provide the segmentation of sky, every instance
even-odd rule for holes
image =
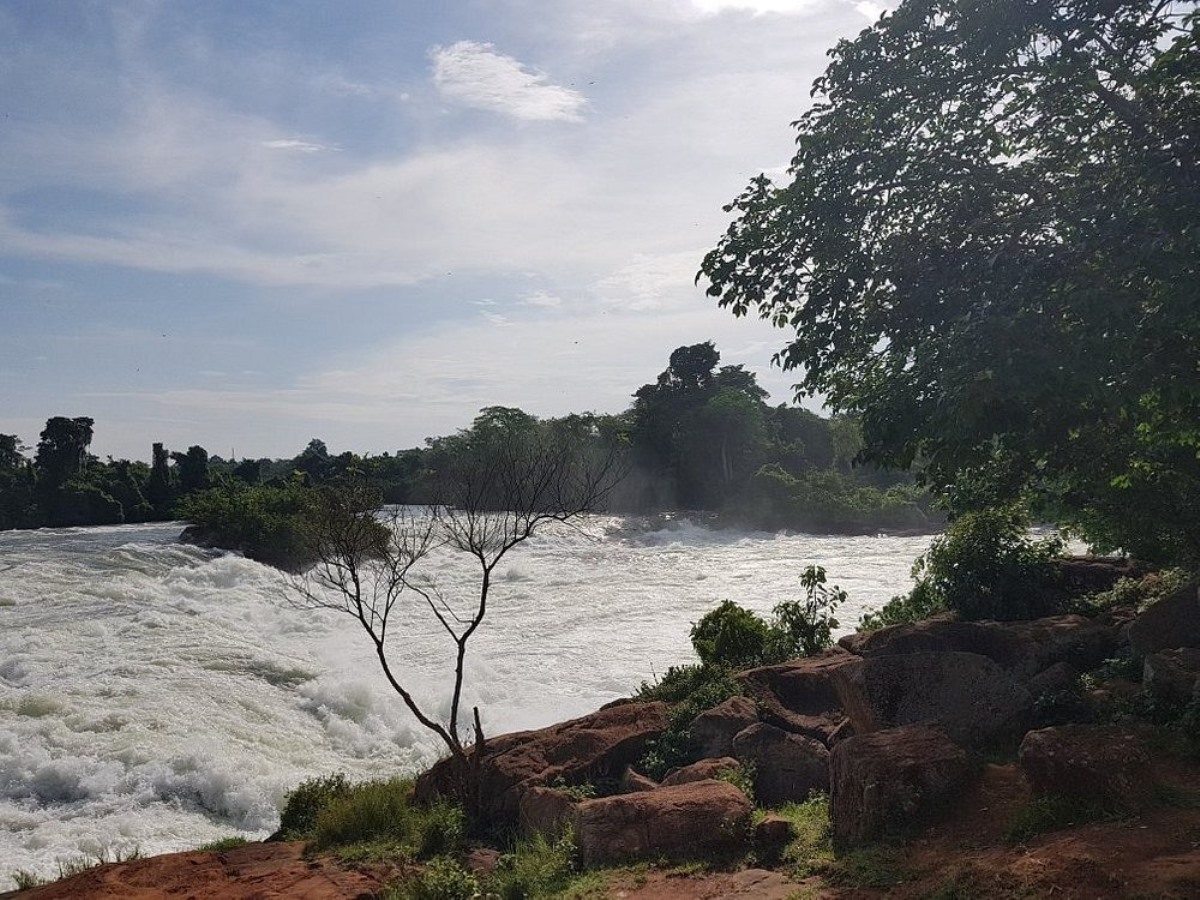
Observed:
[[[702,258],[729,225],[723,208],[760,172],[783,177],[794,145],[791,124],[811,104],[810,89],[834,43],[867,27],[883,9],[869,0],[227,0],[0,0],[0,429],[33,446],[48,416],[92,416],[95,454],[148,460],[153,441],[180,450],[197,443],[224,457],[293,457],[315,436],[335,451],[393,452],[466,427],[484,405],[516,406],[540,416],[625,410],[636,388],[655,379],[676,347],[712,339],[726,363],[754,369],[775,403],[791,401],[795,375],[770,367],[788,334],[720,309],[694,280]]]

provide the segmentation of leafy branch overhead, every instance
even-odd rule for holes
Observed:
[[[800,376],[800,390],[822,395],[835,410],[861,415],[866,458],[901,467],[921,463],[927,481],[963,509],[1031,494],[1043,511],[1105,545],[1161,559],[1200,558],[1200,535],[1191,513],[1200,500],[1200,249],[1196,224],[1200,201],[1200,24],[1194,3],[912,0],[831,52],[832,63],[813,88],[817,103],[796,122],[797,141],[787,183],[778,186],[761,175],[728,208],[736,217],[701,268],[711,295],[737,315],[755,313],[796,334],[777,356]]]

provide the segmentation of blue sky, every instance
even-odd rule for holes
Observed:
[[[726,362],[754,368],[776,403],[790,399],[791,378],[768,365],[787,335],[718,310],[692,278],[728,222],[721,208],[758,172],[781,173],[791,155],[791,123],[810,104],[809,89],[833,43],[866,27],[881,7],[851,0],[390,0],[231,0],[224,2],[5,0],[0,3],[0,429],[33,444],[49,415],[93,416],[96,454],[147,459],[153,440],[178,450],[199,442],[218,455],[290,457],[318,436],[333,450],[393,451],[466,426],[480,407],[502,403],[540,415],[624,410],[634,389],[655,378],[676,346],[712,339]]]

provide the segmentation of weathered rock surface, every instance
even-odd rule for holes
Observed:
[[[729,698],[716,706],[698,715],[689,726],[693,738],[701,756],[708,758],[731,756],[733,738],[739,732],[758,721],[757,709],[753,700],[743,695]]]
[[[833,679],[835,671],[858,658],[840,649],[836,649],[819,656],[741,672],[738,677],[747,693],[753,700],[760,719],[767,724],[821,741],[828,746],[846,718]]]
[[[760,859],[769,860],[778,860],[796,834],[794,825],[790,820],[774,813],[767,813],[754,827],[753,838],[754,848]]]
[[[279,842],[247,845],[220,852],[198,851],[163,855],[90,869],[76,876],[19,893],[22,900],[116,900],[293,900],[334,900],[375,897],[385,888],[385,872],[349,871],[328,858],[304,856],[304,842]]]
[[[840,665],[834,676],[839,695],[858,736],[903,725],[930,724],[942,728],[953,740],[970,745],[984,745],[1019,733],[1033,703],[1029,692],[988,657],[967,652],[917,652],[900,655],[880,655]]]
[[[489,739],[480,767],[480,802],[484,815],[491,821],[510,823],[517,822],[521,797],[531,787],[557,784],[575,785],[602,778],[618,779],[629,765],[635,764],[645,752],[648,741],[662,733],[667,723],[667,705],[658,701],[646,703],[627,703],[608,707],[590,715],[543,729],[502,735]],[[420,801],[438,796],[456,796],[457,786],[452,761],[444,759],[418,778],[415,794]]]
[[[1183,647],[1151,653],[1145,657],[1143,664],[1143,685],[1150,694],[1161,699],[1177,703],[1187,703],[1195,699],[1200,699],[1200,648]]]
[[[535,785],[527,788],[521,795],[519,801],[519,829],[522,834],[528,836],[539,833],[555,834],[572,819],[577,802],[564,792],[548,787]]]
[[[897,625],[870,632],[862,632],[844,637],[838,642],[843,648],[866,658],[937,651],[974,653],[989,658],[1019,681],[1025,681],[1061,661],[1081,671],[1091,669],[1114,654],[1117,644],[1116,631],[1111,627],[1079,615],[1063,615],[1022,622],[961,622],[951,615],[942,615],[921,622]]]
[[[791,801],[803,801],[814,790],[826,791],[829,785],[829,752],[824,745],[815,739],[788,732],[765,723],[756,723],[738,734],[734,740],[734,756],[741,762],[752,767],[755,798],[761,805],[774,806]]]
[[[618,793],[631,793],[655,789],[659,786],[656,781],[630,767],[626,768],[618,787]]]
[[[723,781],[706,780],[644,792],[583,801],[577,806],[574,818],[575,833],[583,863],[587,867],[646,858],[695,859],[745,851],[749,843],[751,803],[740,790]]]
[[[939,729],[926,726],[907,726],[851,737],[837,745],[831,753],[831,825],[835,841],[844,845],[856,844],[885,835],[901,832],[913,824],[929,819],[967,786],[973,772],[967,753]]]
[[[662,787],[689,783],[702,780],[718,778],[721,773],[737,770],[741,765],[738,760],[732,757],[727,756],[717,758],[705,759],[670,772],[662,781]]]
[[[1136,659],[1157,651],[1185,647],[1200,647],[1200,583],[1193,581],[1172,594],[1151,605],[1141,613],[1129,624],[1127,634],[1131,651]]]
[[[1084,801],[1108,803],[1127,811],[1136,811],[1154,800],[1154,782],[1149,763],[1150,758],[1138,734],[1111,726],[1076,724],[1039,729],[1026,733],[1019,750],[1019,765],[1035,793],[1076,797]]]
[[[1033,697],[1069,690],[1075,684],[1081,673],[1068,662],[1058,662],[1032,677],[1025,685]]]

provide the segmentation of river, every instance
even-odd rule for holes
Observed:
[[[292,608],[280,573],[244,558],[178,544],[179,523],[0,533],[0,891],[18,869],[55,876],[59,863],[87,855],[170,852],[236,834],[259,839],[275,829],[285,792],[306,777],[340,770],[355,778],[414,772],[436,758],[437,746],[385,687],[365,637],[348,616]],[[928,546],[929,537],[825,536],[710,530],[688,522],[596,516],[579,528],[549,527],[504,558],[486,623],[470,644],[465,700],[479,705],[487,734],[539,727],[589,712],[676,664],[694,661],[688,637],[689,625],[726,598],[762,613],[798,592],[798,574],[810,563],[822,565],[851,598],[838,613],[845,633],[866,609],[908,588],[910,563]],[[420,619],[392,638],[393,655],[418,697],[443,718],[452,660],[432,620]],[[463,560],[446,555],[425,563],[442,582],[461,580]]]

